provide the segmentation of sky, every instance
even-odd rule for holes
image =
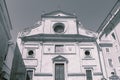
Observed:
[[[12,30],[13,40],[16,40],[17,34],[25,28],[33,26],[35,23],[41,19],[41,15],[44,11],[46,13],[60,9],[65,12],[70,13],[75,13],[77,17],[78,20],[82,23],[85,28],[94,31],[96,31],[109,12],[112,8],[116,2],[118,0],[6,0],[6,2],[9,14],[13,29]]]

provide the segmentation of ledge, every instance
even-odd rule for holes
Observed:
[[[100,43],[99,45],[102,47],[112,47],[114,45],[111,43]]]
[[[101,75],[100,76],[104,74],[101,72],[96,72],[94,73],[93,74],[93,75],[97,76]]]
[[[54,76],[50,73],[36,73],[33,75],[38,76]]]
[[[76,55],[76,53],[44,53],[44,55]]]
[[[38,60],[33,58],[32,59],[30,58],[31,59],[27,58],[26,59],[22,59],[24,60],[25,66],[30,67],[34,67],[38,66]]]
[[[85,76],[85,74],[83,73],[68,73],[68,76]]]
[[[95,58],[84,58],[81,60],[95,60]]]

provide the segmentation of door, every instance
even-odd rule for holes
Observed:
[[[64,68],[64,64],[55,64],[55,80],[65,80]]]
[[[92,71],[90,70],[86,70],[86,74],[87,80],[92,80]]]

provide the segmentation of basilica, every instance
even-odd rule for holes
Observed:
[[[110,55],[109,54],[113,53],[108,49],[112,49],[112,42],[108,41],[104,42],[106,40],[102,40],[102,36],[103,36],[104,32],[99,34],[95,32],[85,29],[81,22],[77,20],[77,17],[73,14],[68,13],[61,10],[57,10],[51,12],[42,14],[41,16],[41,20],[39,21],[32,27],[27,28],[18,34],[17,41],[18,46],[22,55],[23,60],[25,64],[27,70],[26,73],[26,80],[101,80],[110,79],[110,76],[120,76],[118,73],[120,73],[118,69],[118,68],[120,64],[118,61],[119,65],[117,67],[117,72],[116,71],[116,67],[113,67],[113,63],[111,58],[105,58]],[[120,8],[118,12],[118,14],[116,14],[120,16]],[[101,38],[99,41],[98,36],[100,36]],[[120,54],[116,55],[120,57]],[[104,51],[107,50],[107,53]]]

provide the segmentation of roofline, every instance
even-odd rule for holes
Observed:
[[[41,18],[76,18],[76,16],[72,14],[65,12],[61,10],[55,10],[57,11],[48,12],[50,13],[45,13],[41,15]],[[61,12],[72,16],[63,16],[65,17],[61,16],[46,16],[53,13],[54,12]]]
[[[8,10],[7,5],[5,1],[6,0],[3,0],[3,1],[5,5],[6,10],[8,19],[10,26],[11,29],[13,29],[10,18]]]
[[[78,18],[75,16],[76,17],[72,16],[46,16],[42,15],[41,18]]]
[[[99,33],[104,29],[106,24],[107,24],[110,19],[119,8],[120,8],[119,5],[120,0],[117,0],[117,1],[114,5],[113,7],[105,18],[99,27],[97,31]],[[117,6],[117,10],[116,8]],[[112,13],[113,13],[113,14],[112,15]]]
[[[119,22],[120,18],[119,19],[120,13],[120,6],[119,8],[115,13],[106,24],[105,26],[99,34],[100,34],[99,37],[100,39],[104,33],[105,34],[106,34],[107,37],[108,33],[112,31],[116,26]],[[107,29],[108,32],[106,32]],[[114,21],[115,19],[115,23]],[[111,27],[111,25],[112,25],[112,26]]]

